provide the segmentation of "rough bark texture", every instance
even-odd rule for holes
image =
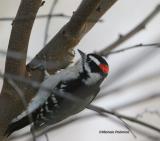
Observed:
[[[43,48],[27,66],[27,68],[32,68],[38,64],[41,59],[43,64],[44,58],[46,59],[46,66],[45,66],[50,73],[53,73],[60,69],[64,68],[73,60],[71,59],[75,56],[72,54],[72,49],[78,44],[80,40],[97,22],[101,17],[117,0],[83,0],[79,7],[78,8],[73,14],[70,21],[65,25],[64,26],[47,45]],[[26,73],[27,78],[31,78],[33,80],[39,81],[43,80],[44,74],[43,72],[39,70],[35,70],[33,71],[29,69]],[[30,93],[29,95],[35,94],[36,90],[30,87],[26,90]]]
[[[29,69],[38,65],[39,61],[46,61],[47,63],[45,67],[49,70],[50,73],[53,73],[58,70],[67,66],[71,62],[73,57],[72,50],[79,42],[82,37],[93,27],[100,18],[117,0],[83,0],[81,4],[78,9],[74,13],[71,19],[57,34],[35,57],[26,67],[26,56],[30,34],[35,17],[41,3],[41,0],[22,0],[16,17],[14,23],[13,21],[13,26],[9,44],[8,51],[15,51],[24,54],[24,58],[20,60],[13,59],[7,56],[6,64],[5,73],[9,73],[20,76],[24,76],[28,79],[35,80],[39,82],[43,80],[44,75],[43,71],[37,70],[33,70]],[[22,111],[23,107],[22,103],[20,99],[16,94],[16,92],[8,83],[5,79],[4,83],[0,98],[0,106],[1,104],[0,111],[0,140],[3,140],[3,134],[8,124],[11,120],[13,118]],[[19,86],[24,92],[28,101],[37,91],[33,88],[17,82]]]
[[[18,11],[15,19],[12,24],[12,28],[8,49],[8,51],[12,51],[17,52],[24,54],[24,58],[20,60],[12,58],[7,54],[5,69],[5,73],[9,73],[11,74],[24,76],[26,68],[25,63],[26,65],[26,56],[28,47],[29,39],[34,20],[36,16],[38,10],[41,4],[41,0],[22,0]],[[0,100],[0,127],[0,140],[3,140],[3,134],[6,127],[12,118],[17,115],[18,111],[22,110],[23,107],[21,106],[19,98],[18,98],[16,93],[10,85],[8,84],[6,79],[5,79],[1,93]]]

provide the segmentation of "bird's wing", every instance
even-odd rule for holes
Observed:
[[[60,80],[59,78],[59,74],[57,75],[50,75],[50,77],[42,82],[41,85],[41,86],[37,93],[33,98],[27,107],[28,108],[24,111],[22,113],[12,120],[12,123],[17,121],[21,119],[27,115],[31,114],[33,112],[45,103],[48,98],[51,95],[52,91],[51,93],[51,88],[55,88],[57,84],[58,84]]]
[[[51,75],[41,83],[41,86],[34,98],[33,98],[27,107],[28,108],[24,111],[14,119],[13,118],[12,123],[17,121],[30,114],[36,110],[45,103],[49,96],[52,94],[51,89],[52,88],[54,89],[60,81],[65,81],[69,79],[73,78],[73,79],[77,77],[78,73],[74,73],[77,72],[73,70],[74,68],[75,67],[72,67],[68,68],[66,70],[62,70],[62,71],[54,75]]]

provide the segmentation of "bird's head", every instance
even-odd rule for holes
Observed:
[[[86,54],[80,50],[78,50],[81,56],[82,62],[81,60],[82,64],[83,71],[85,71],[89,74],[88,75],[92,76],[90,75],[94,76],[91,74],[96,74],[102,76],[100,77],[105,77],[107,76],[109,72],[109,68],[108,64],[104,58],[96,54]]]

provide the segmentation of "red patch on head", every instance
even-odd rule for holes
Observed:
[[[100,64],[99,66],[102,71],[107,74],[108,74],[109,70],[109,67],[108,66],[104,64]]]

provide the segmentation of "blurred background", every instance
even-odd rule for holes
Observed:
[[[144,47],[110,55],[107,59],[110,67],[110,74],[101,87],[102,90],[97,98],[94,102],[94,104],[107,109],[111,109],[128,116],[136,117],[141,120],[156,126],[160,128],[160,52],[160,48]],[[119,0],[102,18],[103,22],[97,23],[93,28],[81,41],[75,48],[75,61],[79,58],[76,48],[80,49],[87,53],[101,50],[116,40],[120,34],[126,34],[143,20],[160,2],[160,0]],[[67,140],[86,141],[90,140],[95,141],[99,140],[102,141],[110,140],[117,141],[125,140],[134,141],[134,140],[141,141],[145,141],[160,140],[160,135],[157,133],[132,123],[127,122],[132,128],[136,128],[138,132],[134,132],[137,138],[134,138],[132,134],[101,134],[98,132],[103,130],[108,131],[113,131],[117,130],[122,131],[129,131],[125,127],[110,119],[102,117],[89,110],[85,110],[80,113],[66,120],[65,122],[72,120],[72,122],[63,126],[55,128],[47,133],[50,141],[54,140],[59,141]],[[118,47],[117,49],[128,47],[141,43],[147,44],[148,43],[156,43],[160,42],[160,12],[152,21],[147,24],[146,28]],[[44,38],[45,34],[46,18],[36,19],[30,39],[28,54],[28,58],[33,58],[44,46]],[[1,0],[0,9],[0,18],[7,17],[15,17],[18,8],[21,0]],[[58,2],[53,13],[62,13],[71,16],[74,10],[75,11],[82,0],[58,0]],[[7,51],[7,48],[11,30],[11,25],[12,21],[0,21],[0,50]],[[68,22],[69,18],[59,17],[53,17],[49,29],[47,42],[61,29],[64,24]],[[50,10],[53,0],[47,0],[44,5],[39,10],[38,15],[47,14]],[[4,72],[5,55],[0,55],[0,71]],[[31,140],[31,136],[25,136],[27,137],[15,139],[17,141],[27,141]],[[38,138],[38,140],[46,140],[44,136]],[[20,133],[24,132],[30,128],[26,128]],[[3,82],[1,78],[0,83],[0,88]]]

